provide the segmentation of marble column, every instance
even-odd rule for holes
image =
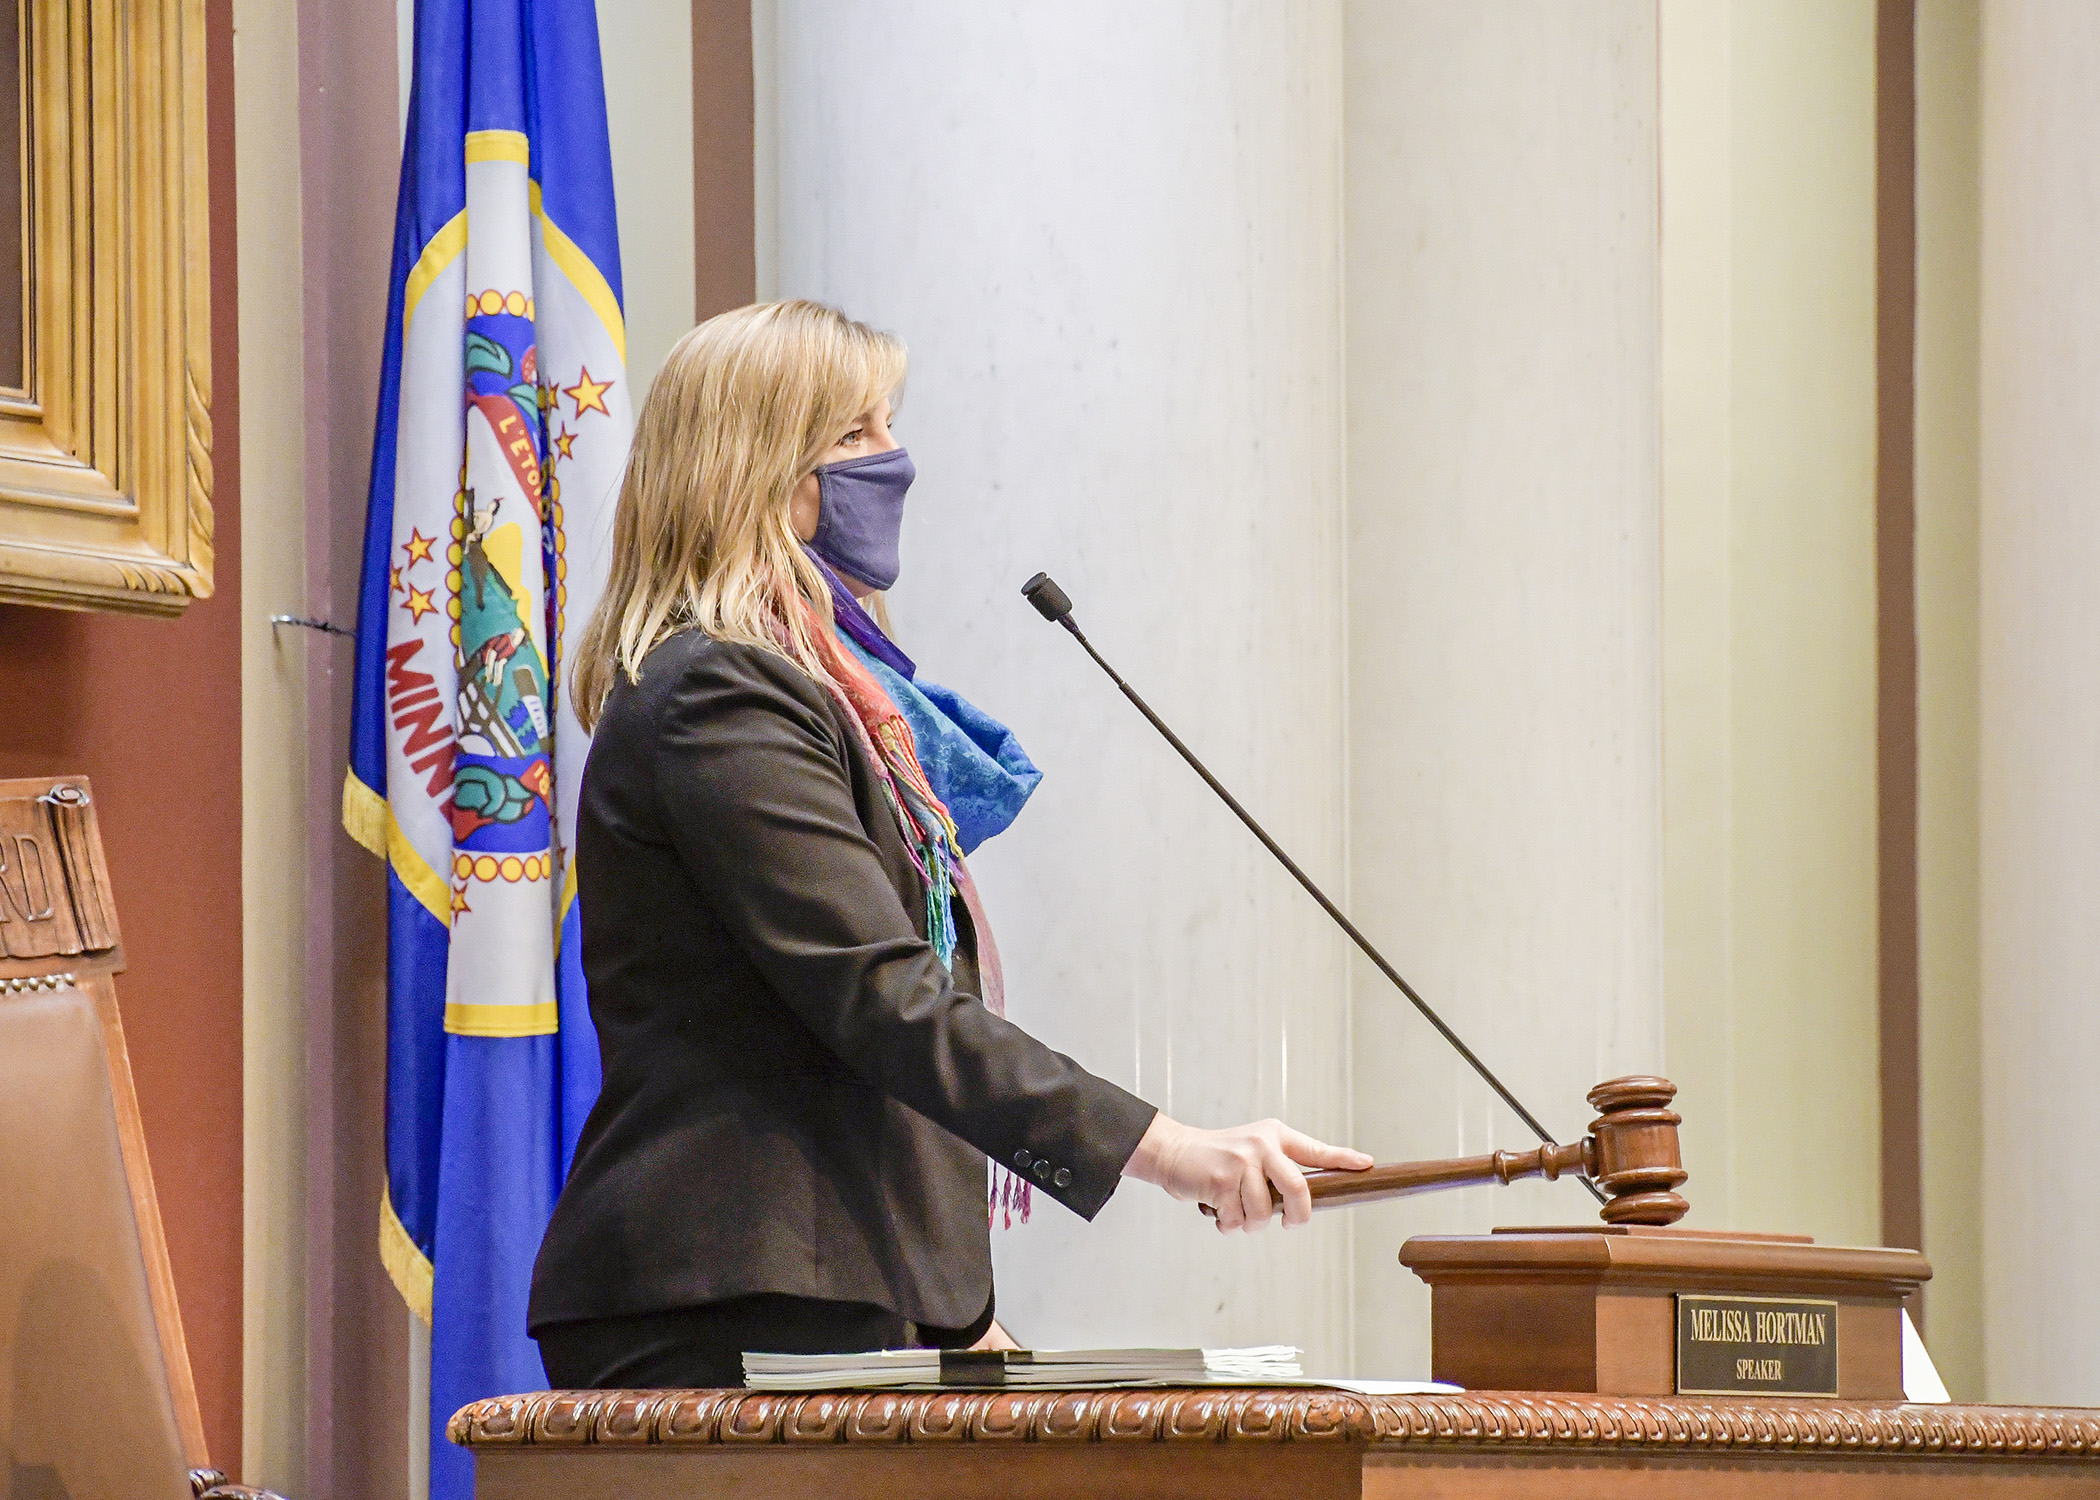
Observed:
[[[1005,953],[1012,1015],[1054,1045],[1190,1123],[1220,1125],[1273,1114],[1334,1139],[1350,1130],[1349,975],[1341,943],[1318,912],[1064,635],[1025,606],[1018,585],[1046,567],[1070,590],[1089,635],[1317,877],[1345,891],[1345,620],[1342,445],[1340,12],[1337,3],[955,4],[782,0],[759,9],[761,179],[761,287],[826,300],[903,336],[914,355],[899,431],[919,465],[893,608],[903,643],[930,677],[953,685],[1013,725],[1048,777],[1018,824],[974,861]],[[1042,1345],[1301,1343],[1310,1368],[1337,1369],[1348,1360],[1349,1219],[1332,1215],[1293,1235],[1220,1238],[1191,1208],[1129,1183],[1090,1227],[1053,1205],[995,1238],[1001,1314],[1019,1338]]]
[[[1346,9],[1348,528],[1351,873],[1357,920],[1551,1131],[1570,1140],[1588,1125],[1587,1089],[1609,1075],[1661,1070],[1657,110],[1655,6],[1606,0],[1560,6],[1367,0]],[[1358,965],[1354,1025],[1356,1143],[1384,1157],[1450,1156],[1533,1144],[1526,1130],[1368,965]],[[1394,1260],[1408,1234],[1483,1231],[1496,1223],[1594,1221],[1594,1201],[1565,1181],[1407,1199],[1355,1215],[1357,1367],[1372,1372],[1427,1367],[1427,1291]]]
[[[2094,1072],[2100,1049],[2100,547],[2100,511],[2092,492],[2100,457],[2100,279],[2100,116],[2093,110],[2091,81],[2100,66],[2100,12],[2078,0],[2029,0],[1984,5],[1982,139],[1980,629],[1984,1324],[1991,1401],[2100,1403],[2100,1286],[2091,1273],[2100,1209],[2085,1163],[2100,1151]]]

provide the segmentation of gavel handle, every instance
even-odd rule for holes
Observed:
[[[1361,1170],[1312,1170],[1304,1173],[1315,1210],[1351,1206],[1425,1192],[1538,1177],[1553,1181],[1565,1173],[1588,1178],[1594,1166],[1592,1139],[1524,1152],[1499,1151],[1480,1156],[1428,1161],[1380,1164]],[[1281,1208],[1281,1193],[1271,1184],[1272,1203]],[[1203,1213],[1215,1217],[1209,1205],[1203,1205]]]

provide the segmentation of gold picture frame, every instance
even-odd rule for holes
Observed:
[[[19,373],[21,385],[0,385],[0,601],[171,615],[212,592],[212,460],[209,245],[203,0],[14,0],[0,22],[17,27],[22,357],[0,350],[0,370]]]

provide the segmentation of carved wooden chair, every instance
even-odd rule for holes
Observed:
[[[226,1483],[209,1461],[112,981],[124,961],[90,790],[84,777],[0,783],[0,1453],[10,1500],[79,1500],[103,1495],[169,1500],[263,1498],[264,1492]]]

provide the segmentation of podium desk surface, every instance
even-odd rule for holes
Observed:
[[[1016,1500],[1069,1496],[1256,1496],[1519,1500],[1717,1500],[1783,1494],[1790,1500],[1864,1500],[1868,1497],[2100,1497],[2100,1410],[1760,1398],[1635,1397],[1513,1392],[1371,1397],[1318,1388],[1121,1389],[1117,1390],[768,1393],[741,1390],[543,1392],[478,1402],[453,1415],[448,1436],[475,1454],[478,1500],[609,1500],[636,1496],[789,1500],[987,1496]]]

